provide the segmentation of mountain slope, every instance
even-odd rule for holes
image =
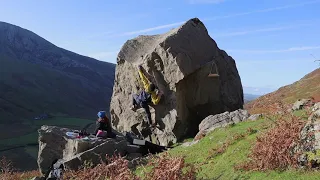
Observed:
[[[320,68],[317,68],[317,69],[310,73],[305,76],[298,81],[290,85],[285,86],[280,88],[276,91],[260,97],[255,100],[250,102],[245,105],[245,108],[249,110],[251,114],[252,113],[263,113],[267,112],[272,108],[274,108],[275,103],[279,102],[279,101],[285,104],[292,103],[293,103],[297,100],[303,98],[313,98],[316,102],[320,101]]]
[[[91,117],[95,118],[95,114],[99,109],[108,110],[114,79],[115,65],[110,63],[100,61],[65,50],[56,46],[32,32],[11,24],[0,22],[0,119],[0,123],[10,123],[20,122],[24,119],[29,119],[44,112],[52,114],[59,114],[67,116],[86,118]]]

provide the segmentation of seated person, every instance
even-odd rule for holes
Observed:
[[[106,112],[104,111],[99,111],[97,115],[98,117],[96,124],[95,134],[96,136],[99,131],[99,130],[104,131],[108,132],[107,133],[107,137],[112,138],[116,137],[115,136],[115,135],[112,131],[112,127],[110,119],[106,116]]]

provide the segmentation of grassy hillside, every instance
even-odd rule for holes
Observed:
[[[233,126],[217,129],[212,132],[198,143],[190,147],[178,146],[168,152],[174,156],[184,156],[187,163],[195,164],[196,167],[201,167],[198,176],[199,178],[212,179],[319,179],[320,172],[306,171],[301,170],[301,171],[292,169],[285,171],[268,171],[264,172],[260,171],[247,171],[235,170],[235,166],[248,160],[248,155],[256,140],[256,137],[266,130],[272,125],[272,121],[265,119],[261,119],[253,122],[242,122]],[[212,155],[215,150],[222,146],[222,144],[230,140],[234,140],[233,144],[229,146],[221,153],[215,156]],[[236,138],[238,135],[247,133],[249,128],[250,128],[258,132],[246,136],[242,138]]]
[[[44,112],[52,114],[63,114],[75,117],[87,117],[94,116],[98,109],[107,109],[108,101],[108,90],[104,85],[99,89],[94,88],[96,84],[87,79],[82,79],[74,75],[65,73],[52,69],[42,67],[39,65],[21,61],[5,58],[2,56],[0,60],[1,65],[0,70],[1,74],[0,79],[0,123],[9,124],[23,121],[23,119],[32,118]]]
[[[0,22],[0,97],[0,124],[10,124],[24,121],[44,113],[64,115],[72,117],[89,118],[93,117],[96,112],[101,109],[108,111],[110,101],[112,93],[115,69],[115,64],[108,63],[74,53],[58,47],[29,30],[4,22]]]
[[[30,119],[44,112],[53,113],[63,113],[67,114],[72,113],[76,113],[79,106],[71,101],[68,101],[71,99],[78,103],[82,102],[77,98],[85,98],[86,94],[85,90],[79,92],[78,88],[81,88],[81,83],[79,83],[75,77],[71,77],[56,71],[25,62],[10,59],[1,57],[0,60],[1,65],[0,88],[0,123],[10,124],[23,121],[23,119]],[[76,91],[81,96],[77,97],[72,91]]]
[[[286,104],[293,103],[297,100],[301,98],[313,98],[316,102],[320,101],[320,68],[319,68],[308,74],[298,81],[290,85],[285,86],[280,88],[276,91],[260,97],[255,100],[250,102],[245,105],[245,108],[249,110],[252,113],[265,113],[271,111],[277,102],[281,102]]]
[[[2,152],[1,150],[29,143],[33,143],[37,142],[37,129],[44,124],[57,125],[80,128],[84,123],[93,122],[96,118],[96,113],[100,110],[104,110],[109,111],[109,105],[111,98],[114,80],[115,64],[108,63],[84,56],[75,53],[58,47],[29,30],[4,22],[0,22],[0,151],[10,158],[15,160],[28,159],[33,165],[25,165],[23,162],[19,168],[34,166],[34,148],[23,148]],[[49,114],[52,118],[42,121],[34,119],[44,113]]]

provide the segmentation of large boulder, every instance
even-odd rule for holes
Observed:
[[[195,18],[188,21],[181,26],[163,34],[148,36],[139,36],[126,42],[121,49],[118,55],[113,92],[110,108],[112,123],[115,128],[120,131],[129,131],[135,129],[142,129],[142,121],[146,121],[145,115],[143,111],[134,112],[130,110],[132,99],[132,94],[140,91],[143,86],[139,80],[137,66],[142,65],[151,82],[155,83],[165,95],[157,106],[151,107],[152,119],[157,121],[160,127],[144,136],[144,138],[153,140],[153,142],[163,145],[167,145],[176,141],[186,136],[194,136],[198,131],[198,126],[202,119],[208,116],[228,111],[233,111],[243,107],[243,91],[241,82],[234,59],[228,55],[225,51],[219,49],[215,41],[210,37],[206,28],[199,19]],[[212,62],[214,61],[217,66],[219,77],[207,77],[212,68],[215,73],[215,67]]]

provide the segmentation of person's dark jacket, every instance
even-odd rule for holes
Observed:
[[[106,117],[104,118],[99,118],[96,123],[95,135],[96,133],[97,135],[98,130],[107,131],[107,136],[110,137],[111,137],[113,133],[112,134],[112,129],[110,120]]]

